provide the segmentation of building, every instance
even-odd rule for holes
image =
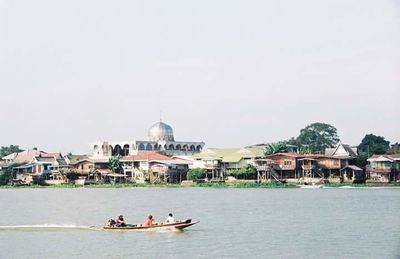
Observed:
[[[51,153],[39,152],[38,155],[32,157],[32,158],[29,162],[14,168],[16,175],[15,180],[22,180],[27,183],[38,182],[42,181],[47,184],[58,184],[62,183],[66,181],[66,173],[68,170],[68,166],[66,162],[60,153]],[[20,157],[20,163],[29,156],[24,156],[30,153],[28,151],[25,155]]]
[[[194,155],[193,168],[202,168],[207,170],[208,177],[212,179],[217,178],[223,178],[224,172],[228,170],[238,169],[248,164],[256,165],[256,160],[260,158],[264,157],[264,149],[261,147],[249,147],[245,148],[210,148],[205,151],[198,154]]]
[[[271,161],[271,170],[270,177],[280,181],[285,180],[299,182],[312,182],[325,181],[338,182],[342,181],[357,182],[362,182],[366,180],[365,174],[363,174],[363,170],[353,165],[349,165],[349,160],[354,159],[349,156],[332,156],[313,154],[283,153],[278,153],[276,154],[269,155],[265,158]]]
[[[325,149],[325,156],[339,158],[341,162],[340,167],[343,168],[349,165],[353,164],[353,163],[357,158],[358,152],[357,147],[353,147],[347,144],[343,144],[340,140],[334,148],[329,148]]]
[[[390,155],[382,154],[384,155],[374,155],[368,159],[367,173],[370,179],[374,181],[385,182],[396,181],[400,180],[400,154],[396,154]]]
[[[115,155],[128,156],[136,155],[140,153],[149,152],[162,152],[169,156],[180,155],[193,155],[202,151],[205,144],[204,142],[188,141],[177,141],[175,140],[172,127],[161,121],[151,125],[148,131],[148,140],[122,141],[98,141],[90,144],[90,156],[95,158],[110,157]]]
[[[186,179],[186,174],[191,163],[190,161],[178,158],[166,156],[153,151],[154,152],[150,152],[140,153],[136,155],[123,157],[121,161],[123,165],[124,174],[135,182],[143,182],[147,180],[152,183],[180,183],[181,181]],[[148,179],[145,179],[145,173],[148,177]]]

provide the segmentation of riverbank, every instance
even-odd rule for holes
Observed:
[[[304,185],[299,185],[292,183],[255,183],[245,182],[239,183],[209,182],[204,183],[194,183],[190,185],[174,184],[157,184],[135,183],[118,184],[112,185],[113,184],[90,185],[76,185],[71,183],[58,185],[39,185],[17,186],[0,186],[0,189],[24,189],[28,188],[35,189],[53,189],[76,188],[300,188]],[[400,187],[400,183],[374,183],[358,184],[346,183],[342,184],[334,183],[326,183],[326,184],[319,185],[323,188],[335,188],[352,187],[357,188],[370,187],[380,187],[384,188],[389,187]]]

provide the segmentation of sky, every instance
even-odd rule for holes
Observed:
[[[205,141],[207,147],[237,147],[264,142],[272,142],[296,137],[301,129],[313,122],[324,122],[335,126],[342,142],[357,146],[367,133],[379,134],[392,142],[400,141],[400,119],[398,102],[400,94],[400,5],[398,1],[381,0],[275,1],[245,1],[223,0],[182,1],[120,1],[84,0],[56,1],[0,0],[0,146],[17,144],[25,148],[37,147],[42,150],[82,153],[89,150],[88,143],[98,140],[147,140],[147,129],[161,118],[173,127],[176,141]]]

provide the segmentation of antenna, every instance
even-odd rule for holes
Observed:
[[[160,109],[160,122],[162,122],[162,111]]]

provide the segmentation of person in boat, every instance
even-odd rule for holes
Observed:
[[[169,215],[165,221],[165,223],[170,223],[168,224],[172,223],[175,223],[175,221],[172,213],[169,213]]]
[[[120,215],[116,221],[115,224],[116,227],[126,227],[126,225],[123,215]]]
[[[154,224],[154,220],[152,215],[149,215],[145,223],[143,224],[146,226],[152,226]]]
[[[115,227],[116,223],[116,222],[112,217],[110,220],[109,218],[108,225],[110,227]]]

